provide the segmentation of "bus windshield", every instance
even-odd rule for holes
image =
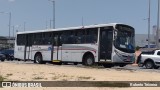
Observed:
[[[130,53],[134,53],[135,44],[134,39],[134,29],[130,28],[131,27],[121,26],[120,28],[120,25],[117,29],[117,35],[114,42],[115,47],[120,50],[124,52]]]

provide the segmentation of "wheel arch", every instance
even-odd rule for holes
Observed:
[[[82,63],[84,63],[84,61],[86,57],[86,56],[91,55],[93,58],[95,63],[95,58],[93,53],[89,51],[87,53],[86,51],[83,55],[82,59]]]
[[[144,64],[149,61],[150,61],[155,64],[153,60],[154,59],[148,58],[144,61]]]
[[[42,53],[40,52],[36,52],[34,55],[34,61],[36,56],[36,55],[40,54],[42,57],[43,59]]]

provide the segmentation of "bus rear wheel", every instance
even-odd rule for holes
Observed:
[[[45,62],[44,62],[41,54],[36,54],[34,59],[34,63],[45,64]]]
[[[90,66],[94,65],[94,59],[93,55],[87,55],[84,60],[84,64],[87,66]]]

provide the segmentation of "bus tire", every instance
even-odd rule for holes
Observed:
[[[44,63],[43,58],[41,54],[39,53],[38,52],[35,56],[34,61],[34,63],[44,64],[45,62]]]
[[[94,58],[92,54],[89,54],[85,56],[84,61],[84,65],[89,66],[95,65],[94,64]]]

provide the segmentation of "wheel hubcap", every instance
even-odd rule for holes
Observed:
[[[36,58],[36,62],[39,63],[40,59],[40,57],[38,55]]]
[[[93,62],[92,58],[88,58],[87,60],[87,64],[90,65],[94,64],[93,63]]]

